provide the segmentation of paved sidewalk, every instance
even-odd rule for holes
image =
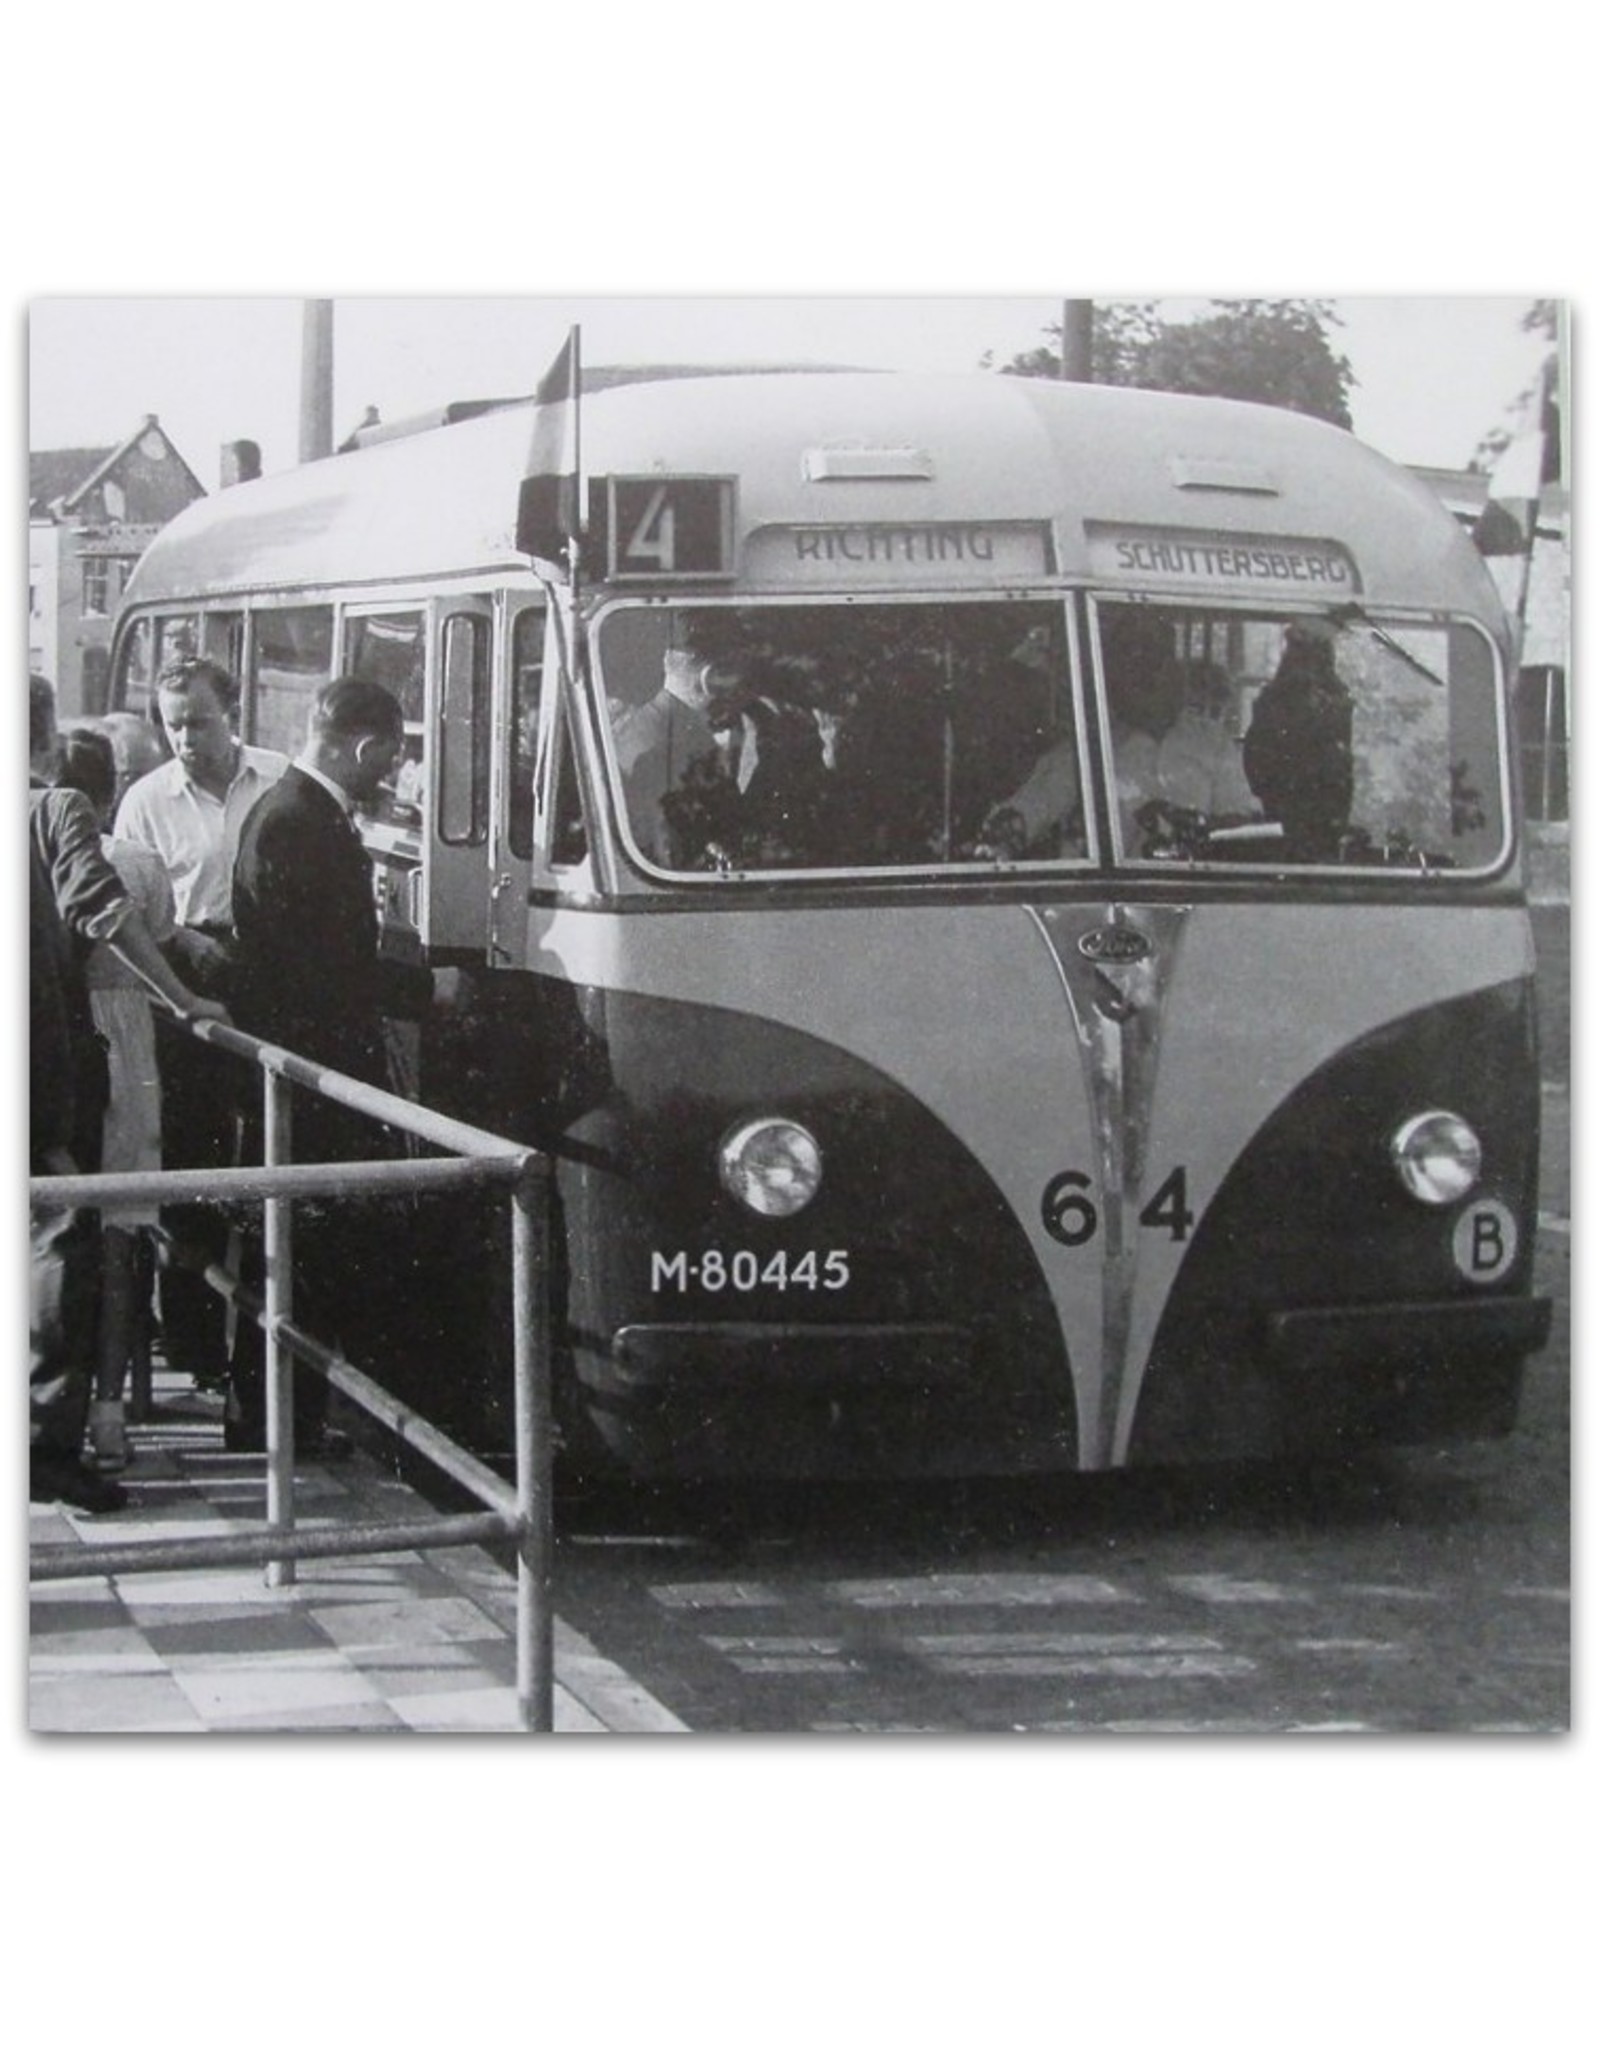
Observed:
[[[478,1548],[457,1548],[300,1562],[294,1587],[269,1589],[261,1567],[127,1574],[37,1584],[31,1588],[29,1726],[35,1733],[516,1733],[513,1591],[509,1576]],[[30,1509],[30,1545],[91,1544],[234,1533],[259,1525],[264,1515],[264,1459],[224,1452],[216,1414],[157,1381],[154,1419],[132,1431],[135,1457],[126,1474],[130,1509],[98,1518],[37,1504]],[[559,1732],[680,1732],[683,1724],[557,1618],[554,1727]],[[430,1512],[416,1494],[360,1451],[345,1465],[306,1467],[296,1478],[297,1517],[302,1526],[397,1519]]]

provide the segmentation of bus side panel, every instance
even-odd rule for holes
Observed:
[[[1267,1120],[1231,1169],[1197,1230],[1164,1308],[1133,1424],[1130,1463],[1335,1452],[1356,1446],[1502,1434],[1514,1426],[1523,1357],[1544,1340],[1549,1304],[1530,1301],[1537,1180],[1539,1111],[1532,979],[1518,979],[1412,1013],[1365,1036],[1307,1078]],[[1388,1134],[1409,1114],[1437,1105],[1468,1119],[1482,1139],[1485,1176],[1467,1203],[1430,1209],[1406,1193],[1376,1133]],[[1487,1286],[1463,1273],[1453,1242],[1462,1210],[1487,1199],[1505,1205],[1516,1233],[1515,1252]]]
[[[638,994],[586,991],[585,1008],[602,1023],[614,1093],[563,1136],[560,1190],[571,1255],[568,1337],[589,1426],[612,1454],[642,1472],[785,1477],[1070,1469],[1077,1463],[1075,1406],[1056,1313],[1025,1233],[983,1166],[915,1099],[871,1065],[799,1030],[724,1009]],[[810,1205],[786,1221],[752,1214],[719,1184],[717,1149],[731,1127],[755,1111],[795,1117],[815,1134],[824,1158],[822,1186]]]

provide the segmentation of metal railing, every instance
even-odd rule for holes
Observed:
[[[516,1551],[515,1635],[517,1712],[525,1729],[545,1733],[553,1727],[553,1492],[548,1280],[549,1162],[543,1154],[432,1111],[220,1023],[188,1021],[191,1034],[263,1069],[263,1165],[253,1167],[40,1177],[29,1180],[34,1205],[114,1211],[159,1202],[263,1202],[266,1281],[257,1298],[225,1266],[207,1266],[207,1282],[259,1325],[265,1336],[266,1515],[261,1533],[48,1549],[31,1559],[30,1576],[39,1580],[263,1562],[269,1586],[293,1584],[296,1560],[510,1540]],[[511,1219],[514,1485],[293,1321],[293,1203],[305,1197],[445,1190],[499,1184],[507,1190]],[[296,1529],[294,1501],[293,1362],[298,1358],[484,1504],[485,1512],[444,1514],[337,1528]],[[452,1156],[294,1165],[292,1157],[292,1086],[313,1091]]]

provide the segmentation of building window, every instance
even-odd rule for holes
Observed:
[[[82,560],[83,615],[87,617],[109,616],[121,599],[137,564],[138,556],[86,555]]]

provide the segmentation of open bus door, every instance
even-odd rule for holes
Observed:
[[[401,957],[467,965],[482,959],[488,924],[482,868],[490,836],[489,715],[494,615],[488,598],[453,594],[418,605],[343,608],[343,672],[383,682],[400,700],[405,720],[405,749],[381,811],[363,821],[363,836],[377,870],[376,889],[385,949]]]

